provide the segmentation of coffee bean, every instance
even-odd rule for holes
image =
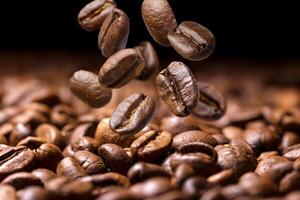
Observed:
[[[155,177],[157,178],[152,178],[140,183],[138,183],[134,185],[130,188],[130,192],[136,196],[141,199],[144,199],[152,197],[157,196],[170,191],[174,189],[172,185],[171,184],[169,179],[160,177]]]
[[[300,173],[298,171],[295,171],[291,172],[282,178],[279,184],[279,190],[284,193],[286,193],[290,192],[294,190],[298,190],[298,189],[300,186]]]
[[[106,171],[106,168],[102,159],[98,156],[88,151],[84,150],[80,151],[78,151],[74,154],[74,158],[78,161],[84,170],[86,174],[94,174],[104,172]]]
[[[138,200],[140,199],[135,196],[136,195],[131,194],[128,190],[124,189],[117,189],[117,190],[115,189],[100,196],[95,200],[108,200],[106,199],[113,200]]]
[[[64,146],[64,139],[59,129],[58,130],[55,126],[48,124],[43,124],[39,126],[38,126],[35,132],[35,135],[43,140],[44,140],[48,143],[50,143],[54,144],[60,148],[63,148]]]
[[[291,171],[293,170],[293,163],[287,159],[283,157],[279,156],[271,156],[260,161],[256,168],[255,173],[259,174],[258,175],[267,177],[275,182],[279,182],[281,178]]]
[[[186,195],[182,192],[178,190],[174,190],[174,191],[167,192],[163,194],[150,198],[147,199],[150,200],[166,200],[164,199],[173,200],[188,200],[188,196],[187,198]]]
[[[197,86],[196,81],[192,73],[184,63],[178,62],[172,62],[167,68],[160,72],[156,79],[156,85],[158,93],[169,109],[173,114],[177,116],[182,117],[189,115],[194,109],[196,107],[199,95]]]
[[[172,136],[169,132],[163,131],[162,132],[153,130],[154,131],[149,131],[145,133],[138,138],[134,141],[132,143],[130,147],[132,154],[134,159],[142,161],[150,162],[154,162],[163,157],[169,150],[171,146],[172,142]]]
[[[40,186],[29,186],[22,190],[18,191],[17,195],[19,199],[20,200],[48,200],[55,199],[55,198],[54,194],[48,191],[42,187]]]
[[[144,58],[145,64],[144,68],[141,73],[137,78],[137,79],[142,80],[146,80],[151,78],[158,71],[159,67],[159,59],[155,50],[151,43],[148,41],[144,41],[139,44],[139,45],[135,47],[136,50],[141,52],[142,57]]]
[[[46,144],[43,144],[38,148],[33,151],[35,152],[37,159],[37,167],[41,168],[45,168],[50,170],[55,171],[58,163],[63,159],[63,156],[61,151],[56,145],[48,143],[44,143]]]
[[[126,174],[128,170],[132,163],[132,158],[128,156],[128,155],[124,149],[119,146],[115,144],[103,144],[98,148],[98,152],[100,156],[104,161],[105,165],[111,169],[113,171],[117,172],[121,174]]]
[[[241,140],[233,140],[229,143],[231,144],[220,145],[216,146],[215,149],[216,150],[218,155],[218,158],[217,165],[223,169],[233,169],[237,176],[238,176],[248,171],[254,170],[257,164],[257,161],[255,157],[254,153],[251,148],[245,141]]]
[[[292,146],[296,144],[300,143],[300,138],[298,134],[294,132],[288,131],[283,134],[280,146],[281,149],[288,148],[286,147]]]
[[[219,172],[208,177],[207,180],[208,182],[214,184],[225,185],[234,181],[235,177],[235,175],[234,171],[230,169],[225,169],[227,170],[223,170]]]
[[[225,114],[226,108],[226,103],[225,99],[221,93],[212,85],[208,83],[197,81],[197,85],[199,92],[199,99],[196,107],[193,112],[193,114],[200,118],[208,120],[216,120],[220,118]]]
[[[56,175],[54,172],[44,168],[38,168],[34,170],[30,173],[39,179],[44,184],[51,179],[57,176]]]
[[[42,183],[40,179],[39,179],[35,176],[30,173],[26,172],[19,172],[12,174],[6,177],[1,183],[2,184],[7,184],[12,186],[17,190],[19,190],[32,185],[38,185],[42,186]]]
[[[214,36],[208,29],[201,25],[195,22],[191,21],[183,21],[179,26],[174,28],[173,30],[169,32],[167,37],[170,43],[175,50],[183,57],[188,60],[195,61],[199,61],[207,58],[211,55],[214,50],[215,44],[215,40]]]
[[[101,68],[98,76],[100,84],[108,88],[120,88],[139,75],[143,69],[145,63],[143,58],[136,50],[132,49],[124,49],[117,52],[108,58]]]
[[[101,26],[107,16],[111,13],[113,9],[116,5],[114,1],[115,0],[94,0],[82,8],[78,15],[78,21],[81,27],[87,31],[95,31],[101,28]]]
[[[137,163],[130,167],[129,171],[128,171],[127,175],[130,180],[131,183],[133,184],[137,182],[140,182],[150,178],[157,177],[165,177],[170,178],[170,174],[164,170],[161,166],[154,164],[147,163],[143,162],[137,162]]]
[[[174,176],[175,180],[174,180],[177,186],[182,186],[183,183],[190,177],[195,175],[195,171],[194,170],[190,165],[183,163],[184,164],[180,164],[176,169],[174,173]]]
[[[93,73],[88,71],[81,70],[76,72],[75,72],[70,80],[70,88],[74,95],[75,95],[84,102],[88,105],[93,108],[98,108],[103,106],[108,103],[111,99],[112,95],[112,91],[109,89],[107,89],[100,85],[98,79],[97,75]]]
[[[58,104],[60,105],[56,105],[52,110],[50,116],[50,121],[59,128],[60,128],[66,125],[67,124],[71,124],[76,122],[76,116],[74,111],[71,107],[64,104]]]
[[[143,129],[151,119],[155,108],[155,104],[153,100],[149,97],[141,93],[134,93],[121,102],[117,107],[111,116],[110,121],[110,125],[111,129],[120,134],[133,134],[137,133]]]
[[[290,160],[295,160],[300,157],[300,144],[296,144],[296,145],[291,146],[284,149],[282,153],[283,153],[283,156]]]
[[[198,199],[204,192],[206,190],[210,188],[211,188],[211,184],[206,181],[205,178],[204,178],[200,176],[194,176],[189,178],[183,183],[182,190],[184,193],[184,194],[193,199]]]
[[[62,152],[64,157],[73,157],[76,152],[72,149],[71,145],[69,145],[65,147],[63,151],[64,152]]]
[[[65,176],[72,179],[75,179],[86,175],[85,171],[84,170],[81,166],[79,162],[74,158],[70,157],[66,157],[58,163],[56,173],[60,176]]]
[[[130,24],[128,16],[122,10],[115,8],[111,11],[111,12],[106,18],[103,23],[98,37],[98,45],[102,52],[102,56],[109,57],[118,51],[125,48],[127,43],[130,28],[129,25]]]
[[[279,193],[277,185],[269,179],[265,177],[262,177],[258,175],[253,172],[250,172],[246,173],[240,178],[239,183],[244,190],[246,190],[248,194],[255,196],[262,196],[266,197],[278,194]]]
[[[29,136],[25,138],[19,142],[16,146],[25,146],[31,149],[32,150],[39,148],[43,143],[46,143],[46,141],[40,138]]]
[[[167,0],[144,0],[141,9],[143,19],[146,26],[149,32],[153,39],[161,45],[166,47],[170,46],[170,44],[167,38],[167,33],[175,27],[177,27],[177,22],[171,7],[170,6]]]
[[[107,143],[111,143],[116,144],[122,147],[129,147],[133,140],[134,141],[136,137],[133,135],[125,135],[119,134],[115,132],[112,130],[111,129],[109,125],[109,118],[103,118],[99,123],[96,131],[95,138],[98,144],[101,145]]]
[[[238,199],[240,197],[242,198],[248,196],[248,195],[245,189],[238,184],[232,184],[227,186],[223,188],[222,189],[222,193],[229,199]]]
[[[18,199],[17,196],[15,189],[12,186],[8,185],[0,185],[0,195],[2,199],[9,200],[16,200]]]
[[[32,169],[35,165],[36,159],[36,157],[33,151],[26,147],[22,146],[18,147],[9,147],[5,149],[0,152],[0,179],[2,179],[8,175],[14,173],[14,172],[25,171]]]
[[[83,123],[77,126],[75,126],[73,130],[70,134],[69,138],[69,142],[70,144],[74,143],[84,136],[88,136],[89,137],[94,138],[96,130],[98,124],[98,120],[97,122],[91,122]],[[62,132],[63,134],[63,129]]]
[[[259,155],[257,159],[259,162],[267,158],[274,156],[279,156],[279,153],[276,151],[266,151],[268,152],[263,152]]]
[[[112,172],[106,172],[108,173],[94,175],[90,176],[86,176],[79,179],[84,182],[89,182],[93,184],[94,186],[99,187],[115,186],[119,186],[128,187],[130,184],[130,182],[128,178],[118,173]]]
[[[61,103],[61,101],[59,97],[57,95],[52,89],[48,88],[41,88],[41,89],[34,91],[33,91],[26,96],[26,97],[22,99],[21,104],[27,104],[31,102],[34,102],[44,104],[50,107],[52,107],[60,103]]]
[[[229,139],[231,140],[236,139],[242,139],[243,135],[243,129],[239,127],[235,126],[227,126],[223,128],[222,131],[223,135]]]
[[[170,132],[174,136],[175,136],[183,132],[193,130],[200,130],[200,129],[197,123],[188,117],[181,118],[183,117],[177,117],[173,115],[171,116],[162,118],[161,120],[161,124],[160,129],[163,130]]]
[[[16,123],[13,127],[9,136],[9,144],[11,145],[15,145],[22,140],[27,137],[32,135],[32,130],[31,126],[27,124],[27,125],[23,123]]]
[[[96,140],[93,138],[85,136],[82,137],[78,139],[79,140],[73,142],[72,144],[71,142],[71,147],[74,152],[81,151],[81,150],[85,150],[95,153],[97,152],[98,145]]]
[[[212,136],[204,132],[200,131],[187,131],[177,135],[173,138],[172,149],[178,149],[180,146],[188,144],[192,142],[201,142],[209,145],[213,147],[215,147],[218,143]]]

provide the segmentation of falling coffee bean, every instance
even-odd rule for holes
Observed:
[[[117,107],[111,116],[110,121],[110,127],[116,132],[120,134],[133,134],[137,133],[143,129],[147,124],[150,120],[154,112],[155,104],[153,100],[149,97],[141,93],[134,93],[121,102]]]
[[[156,85],[158,93],[167,106],[173,114],[180,117],[184,117],[188,115],[193,111],[197,104],[199,95],[198,94],[198,89],[196,81],[192,73],[184,63],[178,62],[172,62],[167,68],[160,72],[156,79]]]
[[[80,99],[88,105],[94,108],[98,108],[103,106],[109,102],[112,96],[112,91],[109,89],[107,89],[100,85],[98,79],[97,75],[93,73],[88,71],[81,70],[76,72],[75,72],[70,80],[70,88],[73,93],[74,94]]]

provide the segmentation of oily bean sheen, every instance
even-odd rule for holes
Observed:
[[[108,57],[110,56],[119,50],[125,48],[127,43],[129,32],[129,19],[127,15],[122,10],[115,8],[114,8],[110,14],[107,17],[103,23],[98,37],[98,45],[102,52],[102,56]]]
[[[225,99],[221,93],[212,85],[208,83],[197,81],[197,85],[199,92],[199,99],[196,107],[193,112],[193,114],[200,118],[205,119],[207,119],[216,120],[220,118],[225,114],[226,108],[226,103]]]
[[[170,46],[170,44],[167,38],[167,33],[175,27],[177,27],[177,23],[172,9],[169,4],[167,0],[144,0],[141,9],[143,19],[146,26],[150,34],[156,42],[157,42],[161,45],[166,47]]]
[[[78,21],[81,27],[87,31],[95,31],[100,29],[102,24],[107,16],[110,14],[115,6],[115,4],[114,0],[94,0],[86,5],[79,13],[78,16]]]
[[[111,88],[119,88],[123,86],[129,82],[131,80],[136,77],[140,74],[144,67],[144,60],[140,54],[134,49],[124,49],[117,52],[107,59],[107,60],[103,65],[100,70],[98,77],[100,84],[101,84],[106,87]]]
[[[167,106],[174,115],[181,117],[187,116],[193,111],[197,104],[198,98],[198,90],[196,81],[192,73],[184,63],[178,62],[172,62],[167,68],[160,72],[156,79],[156,85],[158,93]]]
[[[159,67],[159,59],[157,54],[154,48],[150,42],[148,41],[143,41],[136,47],[134,48],[141,52],[142,55],[145,61],[145,66],[143,70],[139,76],[138,75],[137,79],[142,80],[146,80],[152,77],[157,71]]]
[[[88,71],[81,70],[76,72],[75,72],[70,80],[70,88],[74,95],[75,95],[84,102],[91,107],[96,108],[102,107],[103,106],[109,102],[112,96],[112,91],[101,86],[99,83],[97,75],[93,73]]]
[[[171,133],[165,131],[159,132],[161,131],[156,131],[152,130],[154,131],[149,131],[145,133],[138,138],[134,141],[133,142],[130,147],[133,157],[134,158],[141,161],[155,162],[157,160],[163,157],[168,151],[169,150],[172,143],[172,137]]]
[[[111,129],[120,134],[133,134],[137,133],[143,129],[147,124],[150,120],[154,112],[155,104],[153,100],[149,97],[141,93],[134,93],[121,102],[117,107],[110,119],[110,125]]]
[[[215,40],[214,36],[208,29],[197,23],[192,21],[183,21],[174,31],[170,31],[168,35],[168,39],[171,44],[176,51],[183,57],[188,60],[195,61],[199,61],[208,58],[212,53],[214,49],[215,45]]]

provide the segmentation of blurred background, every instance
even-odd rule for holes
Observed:
[[[299,23],[300,15],[297,9],[297,6],[288,1],[281,1],[262,4],[262,1],[223,1],[213,0],[207,1],[189,0],[185,1],[181,0],[169,0],[179,23],[184,20],[193,20],[209,28],[215,35],[217,40],[216,51],[212,58],[218,56],[247,58],[254,59],[277,59],[286,58],[297,59],[300,55],[300,33]],[[93,51],[97,51],[97,32],[86,32],[80,28],[77,22],[77,15],[81,8],[91,0],[63,0],[40,1],[29,0],[25,1],[5,1],[1,2],[0,11],[1,24],[0,33],[0,50],[19,49],[19,50],[50,49],[63,49]],[[148,40],[153,41],[150,37],[144,25],[141,17],[140,8],[142,0],[116,0],[118,7],[122,9],[127,13],[131,20],[131,29],[128,46],[132,46],[137,44],[143,40]],[[164,48],[155,44],[156,48],[162,57],[175,54],[172,48]]]

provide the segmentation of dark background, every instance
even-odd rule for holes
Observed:
[[[213,0],[208,1],[192,0],[168,0],[173,8],[178,21],[189,20],[194,20],[210,29],[215,34],[217,41],[216,50],[214,55],[253,58],[298,58],[300,55],[299,45],[300,47],[299,15],[298,6],[286,1],[261,5],[261,1],[242,1],[238,2]],[[80,28],[77,22],[77,15],[80,10],[90,0],[64,0],[36,1],[28,0],[26,1],[9,1],[1,2],[0,9],[0,17],[1,21],[0,34],[0,49],[54,49],[58,48],[63,49],[97,49],[97,33],[86,32]],[[130,18],[131,22],[131,29],[128,46],[133,46],[143,40],[152,40],[149,35],[143,23],[140,12],[140,7],[142,0],[116,0],[118,7],[124,10]],[[173,53],[172,48],[164,48],[156,45],[158,51],[163,55],[168,55]]]

